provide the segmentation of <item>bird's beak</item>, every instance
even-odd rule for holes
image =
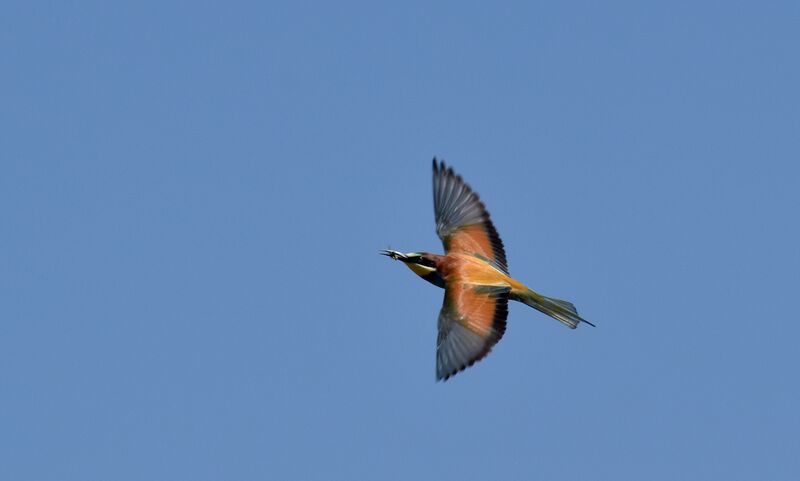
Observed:
[[[402,260],[406,259],[406,256],[400,252],[392,250],[380,250],[379,253],[386,256],[390,257],[395,260]]]

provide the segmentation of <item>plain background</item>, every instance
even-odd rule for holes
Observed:
[[[0,479],[9,480],[437,479],[794,480],[800,478],[798,351],[800,95],[800,8],[798,2],[443,2],[439,3],[261,2],[16,2],[4,3],[0,17],[0,263]],[[445,383],[434,382],[436,323],[442,292],[376,252],[381,249],[441,251],[433,223],[430,160],[443,156],[482,195],[506,244],[511,273],[544,294],[570,299],[597,327],[571,330],[523,305],[512,305],[507,334],[488,358]]]

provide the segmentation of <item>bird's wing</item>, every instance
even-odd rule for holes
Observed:
[[[442,241],[446,252],[456,252],[480,255],[491,262],[503,272],[508,275],[507,262],[503,244],[491,220],[488,212],[476,193],[452,169],[445,166],[444,162],[439,163],[434,157],[433,164],[433,183],[435,218],[438,235]]]
[[[485,357],[504,334],[508,312],[508,299],[510,288],[498,286],[483,286],[459,283],[446,286],[444,302],[438,319],[437,360],[437,380],[445,380]]]

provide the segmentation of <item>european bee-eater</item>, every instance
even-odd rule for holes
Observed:
[[[394,250],[385,250],[380,253],[402,262],[416,274],[435,285],[445,289],[444,300],[438,319],[438,334],[436,356],[437,380],[445,380],[485,357],[505,333],[509,299],[524,303],[552,317],[573,329],[581,322],[594,325],[580,317],[572,303],[538,294],[509,275],[504,247],[486,209],[476,193],[451,168],[433,158],[433,185],[435,220],[437,233],[444,245],[445,256],[423,252],[402,253]]]

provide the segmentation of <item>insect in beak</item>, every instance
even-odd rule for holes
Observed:
[[[378,252],[383,255],[387,256],[393,259],[394,260],[401,260],[407,257],[403,254],[397,251],[391,250],[382,250]]]

